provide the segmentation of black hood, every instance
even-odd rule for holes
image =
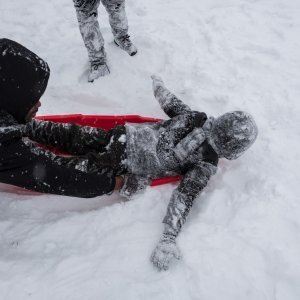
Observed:
[[[47,63],[35,54],[23,46],[9,39],[0,39],[0,110],[5,110],[10,114],[20,123],[25,123],[25,118],[30,109],[38,102],[46,89],[50,73],[50,70]]]

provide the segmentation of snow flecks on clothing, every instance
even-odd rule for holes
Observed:
[[[7,49],[5,49],[4,51],[3,49],[2,56],[5,56],[7,52]]]
[[[185,194],[180,193],[177,189],[176,191],[174,191],[170,202],[168,208],[167,213],[165,217],[163,222],[167,224],[172,228],[176,229],[176,232],[179,233],[180,229],[182,226],[184,222],[185,218],[185,214],[184,214],[192,205],[191,201],[188,201],[188,196]],[[187,207],[186,203],[190,203],[189,207],[188,205]]]
[[[1,182],[40,192],[89,198],[109,193],[114,189],[115,181],[115,177],[114,170],[98,163],[98,158],[96,154],[89,153],[91,144],[94,143],[95,134],[97,137],[97,149],[101,150],[101,142],[104,143],[109,139],[106,132],[94,130],[88,128],[84,129],[75,125],[58,124],[33,120],[25,125],[19,125],[11,115],[4,111],[0,111],[0,116],[2,116],[0,123],[0,139],[1,145],[0,152],[0,180]],[[40,144],[54,147],[58,147],[66,152],[75,153],[76,151],[79,155],[67,156],[57,155],[53,152],[43,148]],[[87,137],[86,141],[83,137]]]
[[[108,0],[95,0],[91,1],[83,0],[73,0],[76,11],[80,31],[85,45],[87,49],[90,62],[94,64],[104,64],[106,61],[106,53],[104,47],[104,39],[101,33],[98,21],[98,8],[101,2],[105,7],[109,15],[109,19],[112,31],[114,36],[117,37],[125,36],[128,31],[128,23],[125,11],[125,0],[112,1]]]
[[[84,126],[80,126],[76,124],[66,124],[50,122],[38,120],[33,120],[25,126],[24,135],[30,139],[39,143],[59,148],[75,156],[71,157],[63,157],[59,156],[55,158],[56,162],[73,166],[77,169],[86,172],[98,172],[102,174],[111,174],[111,170],[117,174],[124,173],[125,166],[120,162],[125,159],[125,143],[119,142],[120,138],[125,136],[125,126],[118,126],[110,130],[103,130],[99,128]]]
[[[125,143],[126,141],[126,134],[124,134],[120,136],[118,140],[120,143]]]
[[[5,128],[7,128],[11,126],[20,126],[16,120],[9,114],[5,111],[0,109],[0,130],[5,130]]]
[[[14,125],[12,126],[4,127],[0,127],[0,141],[1,139],[1,135],[12,134],[14,132],[19,132],[19,134],[21,137],[20,133],[21,129],[25,126],[21,125]]]
[[[53,153],[53,152],[39,146],[26,138],[23,139],[23,140],[25,144],[29,147],[31,152],[38,156],[46,157],[48,159],[61,166],[72,167],[77,170],[88,173],[89,172],[94,169],[89,162],[89,160],[85,157],[74,157],[57,155]]]
[[[175,173],[184,174],[189,167],[192,157],[197,156],[203,158],[203,155],[198,150],[205,139],[203,131],[200,129],[203,125],[206,119],[206,114],[197,112],[192,112],[190,108],[174,96],[173,107],[170,102],[168,107],[163,107],[172,118],[168,120],[156,123],[140,124],[126,124],[127,144],[127,161],[129,172],[139,175],[147,174],[153,178],[158,177],[167,176]],[[154,89],[154,94],[158,97],[167,94],[167,90],[161,81],[159,87],[159,93],[155,93],[156,87]],[[186,147],[184,154],[183,148],[188,144],[192,146]],[[178,112],[185,112],[179,115]],[[178,146],[177,153],[175,147]],[[192,131],[197,128],[195,132]]]
[[[204,132],[202,128],[197,128],[194,130],[185,137],[175,146],[174,151],[176,155],[179,159],[181,161],[185,161],[190,158],[191,153],[195,153],[195,152],[202,144],[205,141],[206,137]]]
[[[126,136],[127,146],[126,144],[127,160],[126,162],[129,172],[137,175],[141,175],[148,174],[154,177],[158,177],[164,174],[164,172],[162,169],[161,163],[157,155],[157,151],[156,149],[158,141],[159,136],[159,132],[156,128],[157,124],[147,124],[126,124]]]
[[[232,111],[224,114],[214,120],[210,132],[210,136],[209,141],[219,155],[220,157],[224,157],[228,159],[236,159],[246,151],[255,141],[257,137],[258,133],[257,126],[252,116],[246,112],[240,111]]]
[[[31,62],[36,64],[36,69],[37,71],[39,67],[40,68],[47,72],[49,71],[48,65],[42,60],[37,56],[33,54],[30,54],[24,55],[24,53],[19,51],[18,49],[10,48],[12,47],[8,47],[2,51],[2,56],[4,56],[6,55],[8,51],[13,55],[16,56],[20,56],[25,59]]]
[[[105,145],[105,148],[108,152],[111,148],[111,146],[114,142],[115,136],[111,136],[109,143],[108,143],[106,147]],[[119,142],[119,139],[118,140]]]
[[[166,88],[163,83],[158,77],[152,76],[154,94],[161,106],[171,119],[153,124],[126,124],[127,144],[126,150],[127,154],[127,167],[130,173],[142,176],[146,176],[153,178],[167,176],[171,174],[183,175],[179,186],[173,193],[164,221],[177,235],[185,221],[191,207],[195,199],[206,185],[211,176],[215,174],[218,161],[218,155],[208,143],[205,131],[201,128],[206,124],[207,117],[205,113],[194,112]],[[165,106],[164,96],[172,100]],[[206,130],[210,132],[207,125]]]
[[[150,179],[146,176],[140,176],[133,174],[126,174],[124,177],[124,183],[120,191],[120,195],[130,200],[134,194],[134,196],[138,194],[139,194],[146,189],[147,185],[148,187],[150,183]]]
[[[174,234],[174,230],[168,225],[166,223],[164,232],[159,242],[153,252],[150,258],[155,267],[159,269],[160,270],[168,270],[172,261],[172,260],[181,258],[181,253],[176,243],[176,234]]]
[[[163,81],[162,80],[159,76],[151,75],[153,81],[152,84],[154,95],[161,107],[169,117],[172,117],[181,114],[189,112],[191,112],[191,110],[189,106],[185,104],[166,88]]]
[[[163,221],[164,223],[169,225],[177,234],[180,232],[181,228],[185,222],[188,214],[193,204],[193,202],[200,193],[206,186],[209,180],[217,171],[217,167],[211,164],[212,163],[199,162],[198,165],[186,173],[177,189],[173,193],[170,202],[168,206],[166,215]]]

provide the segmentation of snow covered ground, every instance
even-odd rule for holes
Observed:
[[[150,263],[149,257],[162,231],[162,221],[174,184],[148,189],[145,194],[125,203],[117,194],[91,199],[82,199],[24,192],[10,186],[0,185],[0,300],[50,299],[161,300],[171,299],[238,300],[300,300],[300,208],[299,181],[300,159],[299,154],[300,120],[300,2],[293,0],[126,0],[131,36],[140,51],[136,57],[130,57],[113,44],[106,12],[101,5],[99,12],[99,18],[105,40],[111,75],[88,85],[86,79],[88,66],[87,54],[80,36],[72,0],[35,1],[1,0],[0,19],[1,36],[16,40],[47,60],[51,69],[51,76],[47,90],[42,100],[41,114],[85,113],[92,114],[138,114],[155,117],[165,117],[152,95],[150,75],[156,72],[163,77],[167,86],[193,108],[215,116],[227,111],[238,109],[249,111],[256,118],[260,132],[257,142],[246,154],[236,161],[221,161],[219,170],[195,204],[178,240],[184,258],[165,272],[157,272]]]

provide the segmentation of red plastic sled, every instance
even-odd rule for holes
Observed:
[[[75,123],[84,126],[90,126],[104,129],[108,130],[118,125],[122,125],[126,123],[138,123],[153,122],[157,122],[161,119],[147,117],[143,117],[138,115],[132,115],[110,116],[89,115],[75,114],[69,115],[58,115],[40,116],[35,118],[37,119],[49,121],[60,123]],[[166,177],[158,179],[154,179],[151,184],[151,186],[155,186],[169,183],[177,181],[180,179],[180,176],[173,176],[171,177]]]

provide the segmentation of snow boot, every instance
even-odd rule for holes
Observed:
[[[110,74],[110,71],[106,63],[100,63],[102,64],[96,63],[92,63],[90,72],[88,76],[88,82],[92,82],[96,79],[100,77],[106,76],[106,75]]]
[[[126,35],[121,37],[117,38],[114,39],[115,44],[123,50],[127,52],[130,56],[134,56],[137,52],[137,48],[135,47],[130,39],[130,37],[127,33]]]

